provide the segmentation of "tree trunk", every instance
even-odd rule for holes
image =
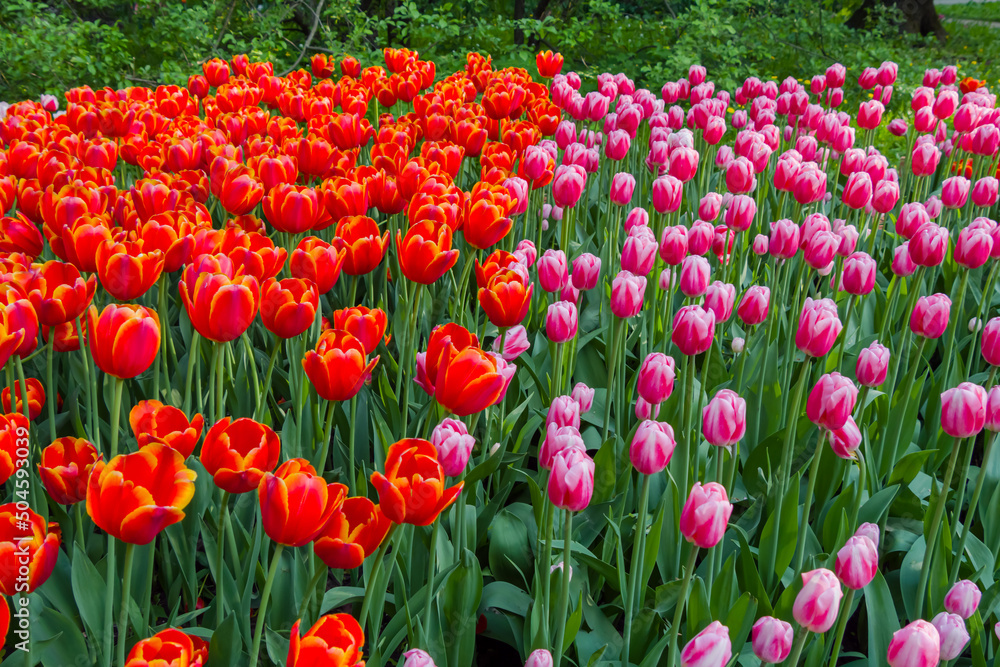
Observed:
[[[932,0],[864,0],[863,4],[854,12],[847,22],[848,27],[859,29],[864,29],[868,27],[873,19],[872,11],[881,8],[895,8],[903,16],[899,27],[907,32],[915,34],[928,35],[932,34],[942,41],[948,36],[940,20]]]
[[[513,17],[515,21],[519,21],[525,18],[525,0],[514,0],[514,10]],[[524,31],[519,25],[514,28],[514,44],[519,46],[524,44]]]

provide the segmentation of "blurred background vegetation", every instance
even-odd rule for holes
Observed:
[[[657,90],[664,81],[682,76],[691,62],[704,64],[717,85],[731,89],[751,73],[761,77],[807,76],[838,60],[852,70],[891,59],[900,63],[901,87],[916,84],[925,67],[959,62],[962,72],[996,85],[1000,44],[996,27],[957,22],[949,17],[965,17],[961,9],[930,6],[932,23],[937,23],[937,11],[949,12],[943,26],[908,22],[899,0],[458,0],[449,2],[406,0],[3,0],[0,4],[0,100],[16,101],[81,85],[122,87],[130,85],[185,84],[189,74],[201,72],[200,64],[213,56],[246,53],[253,59],[274,61],[276,73],[308,65],[312,53],[353,54],[365,65],[380,64],[382,46],[407,46],[436,61],[442,75],[462,67],[468,50],[491,53],[496,67],[511,65],[533,68],[534,52],[548,47],[565,55],[567,67],[588,78],[601,71],[626,72],[640,84]]]

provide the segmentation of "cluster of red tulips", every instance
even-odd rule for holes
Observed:
[[[384,67],[317,54],[310,69],[276,75],[270,62],[210,59],[185,87],[67,90],[64,113],[55,98],[0,106],[0,364],[6,370],[0,419],[0,477],[10,501],[0,507],[0,580],[8,651],[24,651],[28,664],[193,665],[465,666],[485,662],[486,641],[506,646],[507,662],[723,667],[734,664],[866,664],[927,667],[958,659],[982,665],[999,650],[985,629],[996,615],[1000,528],[994,435],[1000,428],[1000,317],[993,318],[1000,239],[997,221],[1000,112],[982,80],[958,79],[956,67],[928,71],[907,104],[893,103],[898,68],[891,62],[853,74],[837,63],[806,82],[747,79],[736,91],[718,91],[700,65],[653,93],[620,73],[585,82],[550,51],[537,55],[538,79],[472,52],[464,70],[445,76],[409,49],[384,49]],[[858,111],[843,111],[846,87]]]

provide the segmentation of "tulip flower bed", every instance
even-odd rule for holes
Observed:
[[[0,628],[9,626],[4,664],[140,666],[505,665],[887,665],[989,664],[997,655],[1000,453],[991,446],[1000,427],[1000,317],[994,317],[1000,250],[997,168],[1000,114],[983,82],[932,69],[891,119],[895,64],[848,73],[840,64],[802,84],[748,79],[734,92],[717,91],[700,65],[653,93],[623,75],[601,75],[590,93],[551,51],[537,56],[538,78],[470,53],[466,69],[444,77],[412,51],[386,48],[384,66],[315,56],[310,69],[275,77],[271,63],[213,59],[184,88],[70,89],[64,114],[55,99],[14,104],[0,118],[0,363],[3,367],[0,466],[6,504],[0,505]],[[865,101],[845,112],[844,90]],[[891,133],[899,150],[878,150]]]

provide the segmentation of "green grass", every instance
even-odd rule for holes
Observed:
[[[957,18],[1000,22],[1000,1],[992,1],[992,2],[951,5],[938,5],[936,8],[939,13],[949,19]]]

